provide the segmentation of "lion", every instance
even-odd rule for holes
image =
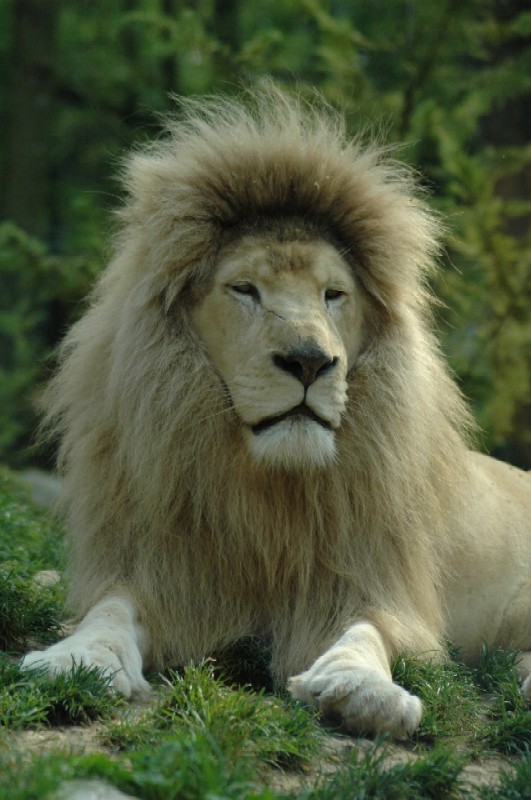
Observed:
[[[391,663],[398,653],[433,659],[444,658],[448,639],[472,662],[486,645],[520,649],[524,694],[531,697],[531,529],[531,480],[523,472],[468,449],[472,426],[467,408],[432,335],[430,278],[439,254],[441,225],[418,191],[414,178],[379,146],[349,137],[341,117],[322,102],[304,102],[273,87],[254,91],[246,99],[224,98],[183,101],[180,116],[169,120],[167,137],[131,155],[123,175],[127,191],[114,258],[97,284],[89,308],[62,344],[59,369],[47,393],[48,422],[61,437],[59,458],[70,542],[70,603],[80,621],[73,634],[43,651],[26,654],[23,667],[44,666],[53,674],[81,663],[106,669],[116,690],[128,696],[149,691],[142,671],[201,659],[246,636],[264,637],[271,642],[271,670],[277,683],[353,732],[409,734],[420,725],[422,702],[392,680]]]

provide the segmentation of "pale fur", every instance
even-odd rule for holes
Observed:
[[[528,477],[500,465],[489,479],[487,462],[468,453],[464,438],[469,418],[456,386],[445,369],[432,335],[426,279],[438,249],[438,222],[416,194],[410,175],[376,148],[348,139],[341,119],[320,104],[306,105],[271,88],[242,102],[225,99],[185,103],[179,121],[171,122],[168,137],[131,157],[124,176],[128,192],[115,257],[98,284],[89,310],[65,338],[60,369],[48,393],[49,419],[62,437],[60,457],[71,549],[71,604],[81,618],[102,601],[120,603],[145,664],[157,667],[199,659],[249,633],[272,639],[272,669],[279,682],[301,672],[290,684],[294,695],[340,714],[351,729],[388,730],[399,735],[416,727],[421,703],[390,682],[389,661],[400,652],[441,656],[448,635],[472,658],[484,641],[528,649],[531,645],[528,580],[531,551],[527,529],[531,488]],[[364,343],[348,376],[347,403],[330,452],[319,465],[264,467],[248,447],[230,398],[193,323],[193,310],[210,291],[220,250],[243,237],[264,234],[273,240],[292,237],[333,243],[348,264],[365,299]],[[64,654],[74,656],[87,637],[86,633],[26,658],[27,667],[41,659],[52,669],[64,669]],[[128,682],[124,692],[144,689],[138,664],[121,661]],[[523,590],[517,615],[509,615],[510,593]],[[105,614],[99,614],[91,639],[105,637]],[[499,625],[489,620],[493,606],[499,611]],[[482,596],[476,606],[470,602],[470,590]],[[512,517],[505,512],[512,492]],[[508,568],[501,576],[500,553]]]

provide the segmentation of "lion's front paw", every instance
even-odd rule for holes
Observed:
[[[324,717],[340,719],[349,731],[361,733],[389,733],[398,738],[404,737],[411,733],[418,727],[422,714],[422,705],[419,699],[370,668],[354,667],[339,663],[326,665],[323,669],[318,662],[307,671],[290,679],[288,683],[288,688],[293,697],[319,709]]]
[[[77,637],[73,635],[43,651],[33,651],[27,654],[21,661],[21,668],[25,670],[38,669],[44,669],[51,675],[67,672],[76,666],[96,667],[100,669],[111,678],[110,683],[111,688],[129,698],[133,694],[144,695],[150,691],[149,685],[142,676],[140,655],[132,648],[130,653],[121,648],[120,656],[107,644],[96,641],[83,642],[81,636]]]

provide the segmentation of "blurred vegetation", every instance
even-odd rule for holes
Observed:
[[[46,454],[30,448],[36,418],[35,399],[50,367],[50,354],[67,326],[80,313],[89,283],[106,260],[110,229],[110,211],[119,202],[119,189],[113,178],[121,156],[130,146],[160,134],[159,115],[173,107],[172,95],[237,92],[243,82],[253,84],[268,73],[287,88],[310,94],[316,86],[331,103],[345,109],[351,130],[367,129],[386,142],[401,145],[398,156],[416,167],[449,225],[442,271],[435,288],[447,306],[438,314],[443,346],[485,433],[484,447],[523,466],[531,466],[531,205],[528,194],[531,183],[531,12],[526,0],[385,0],[352,3],[345,0],[119,0],[5,0],[0,6],[0,71],[9,78],[0,85],[0,176],[0,285],[0,458],[14,465],[42,461]]]
[[[61,569],[64,565],[61,527],[42,511],[33,506],[29,500],[27,487],[16,479],[10,471],[0,466],[0,650],[25,650],[31,641],[52,642],[59,637],[64,599],[64,586],[62,581],[41,584],[37,577],[45,571]],[[3,663],[0,657],[0,729],[3,725],[4,713],[2,695],[4,687],[2,681]]]

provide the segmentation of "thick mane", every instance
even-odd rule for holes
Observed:
[[[72,577],[71,602],[78,613],[84,613],[106,592],[122,584],[135,585],[136,599],[150,625],[156,662],[194,658],[252,631],[275,636],[274,668],[281,678],[305,666],[361,609],[385,626],[385,616],[399,609],[404,625],[388,634],[396,649],[439,649],[444,632],[437,596],[441,550],[447,547],[448,507],[459,513],[466,413],[457,390],[446,373],[428,328],[426,279],[438,248],[436,220],[413,192],[413,183],[403,168],[387,163],[381,151],[349,140],[338,117],[322,105],[309,106],[271,90],[254,94],[246,105],[229,99],[185,103],[181,120],[170,122],[168,138],[131,157],[126,174],[128,191],[115,258],[100,280],[90,310],[65,339],[60,369],[48,392],[49,419],[62,437],[60,459],[65,475],[65,500],[77,571]],[[299,218],[337,241],[371,301],[366,345],[349,379],[348,411],[337,436],[338,456],[333,467],[307,472],[261,471],[251,460],[224,389],[190,323],[193,299],[209,284],[219,247],[232,230],[261,218]],[[186,635],[176,642],[170,633],[178,618]]]
[[[321,103],[303,104],[273,88],[250,95],[246,105],[234,99],[183,100],[179,120],[168,124],[170,136],[131,158],[125,168],[125,182],[130,200],[121,215],[127,224],[126,243],[136,227],[143,241],[143,267],[153,272],[161,271],[163,287],[167,288],[169,271],[172,281],[203,277],[215,262],[216,250],[224,234],[244,221],[263,216],[282,218],[293,216],[308,219],[338,237],[360,278],[380,301],[389,307],[400,298],[407,297],[410,305],[422,299],[423,276],[432,269],[432,258],[438,250],[438,225],[433,214],[417,199],[412,175],[402,166],[385,158],[385,151],[348,138],[342,118]]]

